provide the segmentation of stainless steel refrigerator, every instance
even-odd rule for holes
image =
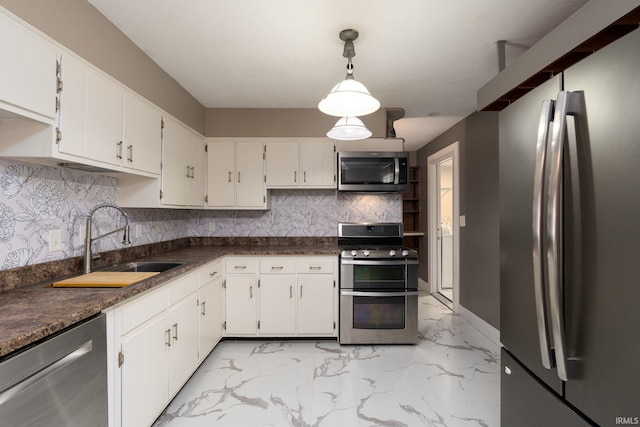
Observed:
[[[501,332],[502,352],[501,401],[501,425],[507,427],[640,425],[640,30],[636,30],[578,62],[500,112],[500,147]]]

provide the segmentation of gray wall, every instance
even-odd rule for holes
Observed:
[[[427,157],[457,141],[459,141],[460,215],[466,215],[466,227],[460,228],[460,304],[496,328],[500,328],[499,305],[499,231],[498,112],[475,112],[417,151],[416,160],[420,168],[421,190],[421,224],[428,224],[427,191]],[[421,243],[420,265],[420,277],[427,282],[428,272],[427,235]]]
[[[282,108],[278,109],[230,108],[208,108],[206,112],[206,136],[211,137],[325,137],[327,132],[334,126],[339,118],[323,114],[317,109],[290,109]],[[360,118],[373,134],[373,137],[386,137],[386,109],[382,108],[376,112]]]
[[[0,5],[116,79],[194,129],[204,135],[205,131],[205,108],[129,39],[91,5],[85,0],[0,0]]]

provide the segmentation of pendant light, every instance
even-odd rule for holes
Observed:
[[[372,133],[358,117],[341,117],[335,125],[326,135],[330,138],[340,140],[357,140],[369,138],[372,134]]]
[[[353,42],[358,36],[358,31],[351,29],[347,29],[340,32],[339,36],[345,43],[343,52],[343,56],[348,59],[346,70],[347,74],[345,79],[334,86],[329,93],[319,102],[318,106],[319,110],[326,114],[338,117],[349,118],[371,114],[380,108],[380,102],[372,96],[364,85],[354,79],[352,58],[355,54]]]

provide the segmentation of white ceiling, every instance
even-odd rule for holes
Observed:
[[[506,65],[586,2],[577,0],[268,0],[87,0],[93,5],[207,108],[316,108],[319,101],[345,74],[346,60],[342,55],[344,43],[337,37],[342,29],[353,28],[360,33],[355,43],[354,74],[386,108],[405,108],[405,117],[395,123],[397,136],[406,139],[405,149],[412,150],[421,147],[476,109],[476,91],[497,74],[497,40],[507,40]]]

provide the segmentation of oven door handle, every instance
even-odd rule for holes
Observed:
[[[356,260],[342,259],[340,264],[357,265],[377,265],[375,266],[382,265],[408,265],[419,264],[419,260],[390,260],[392,259],[386,260]]]
[[[374,297],[393,297],[414,296],[418,296],[418,291],[413,291],[391,292],[379,292],[357,291],[341,290],[341,295],[346,296],[351,296]]]

